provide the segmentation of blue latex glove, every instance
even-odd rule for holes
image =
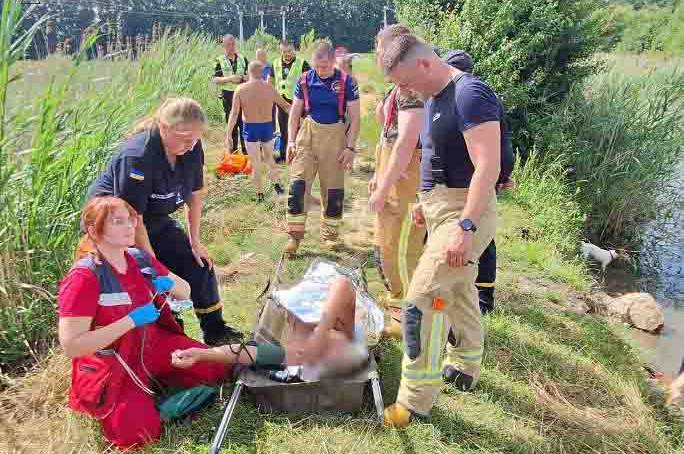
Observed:
[[[168,292],[175,286],[175,282],[171,278],[167,276],[158,276],[151,281],[153,285],[156,293],[160,294]]]
[[[130,312],[128,315],[132,320],[135,326],[138,327],[149,324],[154,322],[158,319],[160,315],[160,311],[155,307],[154,303],[151,302],[143,306],[137,308]]]

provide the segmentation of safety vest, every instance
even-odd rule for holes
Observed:
[[[346,85],[349,75],[345,72],[340,70],[336,70],[336,74],[340,85],[337,91],[338,111],[338,122],[343,123],[345,122],[346,106]],[[301,86],[304,104],[304,116],[308,116],[310,114],[311,106],[307,76],[314,71],[313,68],[300,76],[300,84]]]
[[[224,77],[228,77],[232,76],[237,75],[243,76],[247,74],[247,67],[245,63],[245,58],[239,54],[236,54],[237,62],[236,67],[236,71],[233,71],[233,67],[226,55],[216,58],[216,61],[220,66]],[[235,91],[239,84],[228,83],[221,86],[224,91]]]
[[[278,92],[284,97],[290,100],[294,99],[294,93],[296,86],[298,80],[303,71],[304,60],[295,57],[290,67],[287,77],[283,78],[283,65],[281,57],[275,61],[273,65],[275,76],[275,82]]]
[[[77,357],[72,360],[72,379],[69,397],[69,405],[72,409],[85,413],[98,419],[103,419],[109,415],[116,405],[124,382],[129,375],[120,362],[117,356],[134,368],[140,359],[140,339],[138,330],[131,330],[119,338],[107,349],[94,354]],[[98,263],[93,256],[87,256],[75,264],[74,268],[83,268],[91,270],[96,275],[100,291],[98,305],[103,308],[110,307],[128,296],[122,287],[110,265],[105,262]],[[150,262],[147,253],[139,249],[129,247],[128,252],[135,260],[144,277],[148,280],[156,277],[156,271]],[[183,334],[182,330],[175,320],[167,304],[162,309],[157,324],[172,333]]]

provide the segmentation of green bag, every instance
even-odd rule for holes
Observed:
[[[195,413],[199,411],[210,404],[216,396],[216,389],[208,386],[201,385],[192,388],[186,389],[166,397],[158,406],[159,411],[162,421],[167,422],[179,419]]]

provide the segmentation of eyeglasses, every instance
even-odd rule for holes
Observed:
[[[109,219],[110,224],[115,227],[136,227],[138,223],[138,217],[125,217],[127,218],[119,217],[114,217]]]

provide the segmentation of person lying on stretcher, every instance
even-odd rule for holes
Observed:
[[[172,355],[172,365],[178,368],[187,368],[202,362],[209,362],[227,364],[241,364],[264,369],[279,370],[286,366],[304,365],[304,370],[308,370],[307,376],[312,380],[330,377],[339,378],[353,374],[360,370],[368,362],[368,351],[364,345],[355,341],[354,331],[356,298],[355,288],[347,277],[339,276],[332,282],[328,296],[323,305],[323,313],[320,321],[310,334],[297,334],[299,330],[292,330],[296,334],[288,340],[286,348],[269,343],[233,344],[208,349],[194,348],[174,351]]]

